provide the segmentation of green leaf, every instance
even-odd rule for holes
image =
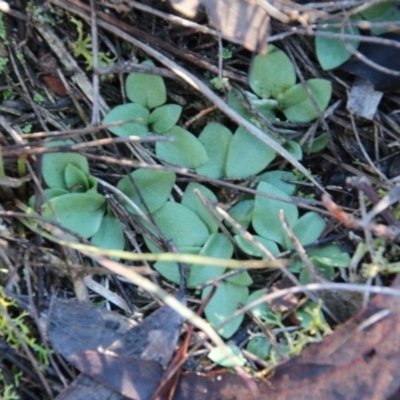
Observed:
[[[148,109],[152,109],[165,103],[167,99],[166,87],[163,78],[160,76],[134,72],[129,74],[126,80],[126,92],[127,96],[131,101],[139,104]],[[143,65],[154,66],[154,62],[147,60],[141,63]]]
[[[233,251],[233,245],[222,233],[215,233],[210,236],[200,252],[200,255],[209,257],[229,259],[232,257]],[[227,269],[213,265],[191,265],[188,280],[188,287],[192,288],[205,283],[210,280],[222,275],[225,271]]]
[[[291,198],[284,192],[274,186],[264,182],[260,182],[257,188],[258,191],[266,193],[272,196],[278,197],[289,202],[286,202],[265,197],[260,195],[256,195],[252,223],[255,230],[259,235],[276,242],[282,244],[284,240],[284,235],[278,213],[282,208],[291,227],[298,220],[298,209],[295,205],[291,203]]]
[[[247,200],[242,200],[237,203],[231,207],[229,211],[229,215],[246,230],[247,230],[252,220],[253,211],[255,202],[251,199],[245,199]],[[226,224],[229,228],[231,226],[228,221]],[[235,228],[232,228],[233,232],[237,232]]]
[[[293,172],[280,170],[266,172],[258,176],[261,181],[268,183],[276,187],[284,192],[289,195],[293,195],[296,190],[296,184],[287,182],[290,181],[297,181],[298,179],[296,175]]]
[[[152,215],[155,223],[164,235],[167,240],[172,240],[179,249],[186,247],[198,247],[203,245],[209,237],[209,233],[207,227],[193,211],[183,205],[173,202],[168,201],[158,210]]]
[[[235,285],[229,282],[222,281],[219,285],[210,301],[205,309],[205,314],[209,323],[214,327],[218,326],[222,322],[233,314],[238,308],[239,304],[243,304],[247,298],[249,291],[247,287]],[[237,330],[243,321],[244,315],[242,314],[230,322],[224,325],[218,332],[223,338],[230,338]],[[206,287],[202,292],[202,301],[206,298],[212,287]]]
[[[161,134],[167,132],[175,126],[179,119],[182,111],[182,107],[176,104],[168,104],[159,107],[152,111],[149,118],[149,124],[152,124],[152,130],[156,133]]]
[[[335,274],[334,267],[332,266],[323,266],[318,268],[319,273],[326,279],[331,280]],[[302,284],[306,284],[315,282],[315,280],[311,280],[307,269],[304,265],[300,272],[299,279]]]
[[[208,156],[208,161],[196,169],[196,173],[212,178],[217,179],[225,176],[225,168],[227,155],[229,146],[232,136],[232,132],[222,124],[214,122],[210,122],[206,126],[202,131],[198,138],[203,145]]]
[[[237,285],[246,287],[251,285],[253,284],[253,280],[250,275],[247,271],[244,271],[240,273],[231,277],[227,278],[226,281]]]
[[[291,140],[283,144],[283,148],[284,148],[297,160],[301,161],[303,156],[302,151],[302,149],[299,143]]]
[[[285,53],[274,46],[270,44],[268,53],[265,55],[258,55],[255,57],[250,70],[249,79],[249,85],[256,94],[263,98],[276,97],[296,83],[296,74],[292,63],[289,58]]]
[[[181,204],[187,207],[196,213],[206,225],[208,228],[210,233],[218,232],[218,224],[214,219],[212,215],[204,205],[195,193],[196,188],[201,194],[201,195],[210,200],[215,204],[218,200],[214,193],[206,187],[200,184],[195,182],[191,182],[187,187],[182,197]],[[222,217],[217,216],[218,219],[221,219]]]
[[[61,224],[67,228],[86,238],[93,236],[99,229],[105,210],[105,197],[99,194],[91,192],[84,193],[71,193],[56,197],[50,200],[51,206],[47,203],[42,204],[42,215],[53,220],[57,220],[56,215],[57,216]],[[56,216],[52,213],[52,209],[54,209]]]
[[[308,212],[299,219],[297,221],[292,228],[293,234],[295,235],[302,245],[306,245],[312,243],[317,240],[325,228],[326,224],[325,220],[316,212]],[[283,244],[286,249],[293,249],[293,245],[290,240],[286,233],[284,239],[284,244]]]
[[[261,319],[264,320],[268,319],[268,318],[272,311],[271,310],[269,305],[265,302],[255,306],[250,310],[256,317]],[[245,303],[245,305],[249,305],[263,296],[267,293],[267,289],[261,289],[251,293],[248,297]]]
[[[153,266],[156,271],[160,273],[163,277],[172,282],[178,285],[180,284],[180,275],[178,263],[174,262],[157,261]],[[199,254],[200,249],[191,247],[189,248],[180,248],[181,254]]]
[[[318,117],[318,113],[310,99],[305,89],[301,84],[297,84],[286,91],[279,101],[280,108],[290,122],[310,122]],[[306,82],[321,112],[323,112],[327,107],[331,97],[332,91],[331,83],[327,80],[321,79],[311,79]]]
[[[311,148],[307,142],[303,147],[304,151],[308,154],[312,154],[317,153],[323,150],[329,143],[329,137],[325,132],[312,140]]]
[[[271,161],[275,158],[276,154],[270,147],[251,134],[240,126],[236,131],[232,138],[229,146],[226,164],[226,176],[236,178],[245,178],[258,173],[267,167]]]
[[[148,213],[147,209],[151,213],[156,211],[165,204],[169,197],[176,179],[176,175],[172,172],[159,170],[143,169],[138,169],[122,179],[117,183],[117,188],[129,197],[143,212]],[[122,201],[122,202],[133,215],[138,215],[137,211]],[[147,208],[143,205],[142,200],[146,203]],[[136,188],[132,183],[131,178],[136,186]]]
[[[320,248],[312,249],[308,252],[310,259],[318,266],[326,266],[341,267],[343,268],[348,267],[351,260],[349,254],[343,251],[336,245],[328,245]]]
[[[96,246],[103,249],[119,250],[123,250],[125,246],[125,241],[123,233],[123,228],[120,221],[112,214],[108,212],[104,216],[101,222],[99,230],[95,234],[91,239],[91,242]]]
[[[126,121],[126,123],[122,125],[108,127],[109,131],[118,136],[124,137],[133,136],[145,136],[148,132],[148,127],[147,127],[149,115],[149,111],[139,104],[131,103],[121,105],[117,106],[110,111],[105,117],[101,123],[106,124],[116,122]]]
[[[392,28],[389,23],[387,26],[375,27],[372,25],[377,22],[393,22],[393,25],[397,23],[400,19],[400,10],[395,6],[387,7],[391,2],[376,4],[363,12],[362,17],[372,24],[371,33],[377,36],[392,31]],[[377,8],[374,10],[375,6]]]
[[[246,105],[246,100],[243,95],[243,94],[238,91],[237,89],[233,88],[229,91],[227,95],[227,102],[228,106],[234,110],[240,115],[247,120],[250,121],[253,117],[252,113],[247,109],[244,106],[238,99],[238,98],[243,99],[243,101]],[[255,94],[254,97],[256,97]]]
[[[364,19],[368,20],[378,18],[385,14],[391,7],[393,3],[396,3],[393,1],[388,1],[386,2],[382,2],[373,5],[364,10],[360,13]]]
[[[63,189],[67,190],[68,188],[65,181],[65,169],[69,164],[73,165],[82,171],[84,174],[89,175],[89,166],[86,157],[75,153],[49,153],[43,155],[42,162],[42,175],[45,182],[48,187],[53,188]],[[73,142],[69,141],[65,142],[56,141],[49,144],[49,147],[72,144]]]
[[[240,348],[236,345],[232,343],[228,343],[227,345],[232,351],[233,355],[227,355],[225,351],[218,347],[213,348],[208,355],[208,358],[215,363],[219,365],[228,368],[245,366],[246,362],[246,358],[242,355]]]
[[[263,336],[256,336],[249,341],[246,347],[246,350],[251,353],[258,357],[258,358],[262,360],[266,360],[268,358],[271,346],[271,343]]]
[[[174,142],[156,142],[156,152],[157,156],[162,158],[168,162],[177,165],[190,168],[197,168],[204,164],[209,160],[205,149],[201,142],[192,134],[186,130],[183,129],[178,126],[176,126],[164,134],[174,137]]]
[[[320,65],[323,70],[331,70],[341,65],[349,59],[352,54],[346,47],[340,38],[332,38],[321,36],[316,36],[315,41],[315,45],[316,55]],[[350,34],[359,35],[360,31],[355,27],[344,29],[344,34]],[[318,29],[317,31],[323,32],[340,33],[342,29],[338,28],[328,28],[326,29]],[[359,45],[359,41],[353,40],[345,40],[349,45],[357,49]]]
[[[262,257],[266,258],[265,254],[260,251],[256,246],[246,239],[239,235],[235,235],[235,239],[241,250],[247,254],[254,257]],[[279,249],[276,243],[273,241],[257,235],[253,235],[254,240],[261,244],[274,255],[276,255],[280,253]]]
[[[43,200],[49,200],[58,196],[64,195],[69,193],[67,190],[54,188],[49,188],[51,189],[45,189],[44,192]],[[35,206],[35,196],[31,196],[28,201],[28,203],[29,207],[34,208]]]
[[[84,192],[88,190],[89,186],[88,176],[79,168],[72,164],[68,164],[65,169],[64,174],[65,181],[66,185],[69,190],[74,189],[73,192]]]

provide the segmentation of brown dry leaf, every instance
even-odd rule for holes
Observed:
[[[267,40],[269,29],[269,23],[270,19],[267,13],[252,0],[170,0],[171,6],[177,11],[190,18],[194,18],[201,4],[206,8],[210,25],[219,30],[226,37],[233,42],[241,44],[250,51],[266,52]]]

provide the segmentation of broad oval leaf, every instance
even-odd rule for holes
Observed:
[[[268,52],[266,55],[258,55],[254,58],[249,75],[249,85],[256,94],[263,98],[276,97],[281,93],[285,91],[296,83],[296,74],[292,63],[287,55],[281,50],[270,44]]]
[[[293,158],[294,158],[299,161],[302,160],[303,155],[301,146],[300,145],[298,142],[291,140],[285,143],[284,143],[282,147],[286,149],[291,156],[292,154]]]
[[[248,297],[249,289],[246,287],[233,284],[229,282],[221,281],[213,296],[205,309],[205,314],[209,323],[214,327],[216,327],[233,314],[238,309],[239,305],[244,303]],[[227,339],[231,337],[237,330],[240,326],[245,316],[242,314],[222,327],[218,332],[221,336]],[[206,287],[202,292],[202,298],[204,301],[211,289],[211,287]]]
[[[251,199],[246,199],[240,201],[231,207],[229,211],[229,215],[239,224],[246,230],[249,226],[252,220],[253,211],[255,202]],[[236,228],[233,228],[229,222],[225,222],[227,226],[232,228],[233,232],[237,232]]]
[[[298,177],[291,171],[276,170],[274,171],[270,171],[259,175],[259,180],[265,182],[277,187],[284,192],[289,195],[293,195],[296,190],[296,184],[289,182],[292,181],[297,181]]]
[[[149,111],[139,104],[131,103],[121,105],[117,106],[110,111],[105,117],[102,122],[104,124],[115,122],[127,121],[122,125],[108,127],[109,131],[118,136],[124,137],[133,136],[145,136],[148,132],[147,123],[148,125]]]
[[[226,236],[220,233],[215,233],[210,236],[200,252],[200,255],[217,258],[231,259],[233,252],[233,246]],[[194,287],[201,285],[210,280],[222,275],[226,269],[218,266],[210,265],[196,265],[191,265],[188,280],[188,287]]]
[[[125,85],[127,97],[133,102],[137,103],[149,109],[152,109],[165,103],[167,99],[166,87],[163,78],[160,76],[133,72],[128,75]],[[147,60],[141,63],[142,65],[153,66],[155,65],[151,60]]]
[[[67,190],[63,189],[54,188],[44,189],[44,195],[42,199],[42,202],[48,200],[49,200],[58,196],[64,195],[69,193]],[[29,198],[28,203],[29,207],[33,208],[34,210],[35,206],[35,197],[34,195]]]
[[[92,192],[84,193],[71,193],[50,199],[51,207],[48,203],[44,203],[41,208],[43,216],[55,220],[59,220],[62,225],[74,232],[85,238],[91,237],[99,230],[103,217],[105,209],[105,199],[102,195]],[[56,215],[54,215],[52,210],[54,210]]]
[[[69,190],[73,189],[74,192],[86,192],[89,188],[89,183],[88,176],[79,168],[72,164],[68,164],[65,169],[64,176],[66,185]]]
[[[294,225],[298,218],[298,207],[291,203],[291,198],[284,192],[274,186],[264,182],[260,182],[257,188],[258,191],[266,193],[272,196],[287,200],[288,202],[278,200],[266,197],[260,195],[256,195],[255,200],[255,205],[253,213],[252,224],[257,234],[263,237],[274,241],[280,244],[283,244],[284,238],[284,234],[279,217],[279,210],[283,210],[290,226]]]
[[[234,178],[245,178],[260,172],[268,166],[271,161],[275,158],[276,154],[274,150],[240,126],[236,131],[231,140],[229,146],[226,164],[226,176]]]
[[[174,142],[156,142],[156,155],[168,162],[177,165],[190,168],[197,168],[204,164],[209,160],[205,149],[201,142],[192,134],[178,126],[176,126],[164,134],[174,137]]]
[[[293,233],[295,237],[299,240],[302,245],[306,245],[312,243],[317,240],[325,228],[326,224],[325,220],[316,212],[308,212],[301,217],[297,221],[292,228]],[[285,233],[283,246],[284,245],[286,249],[293,249],[293,245],[288,237]]]
[[[178,203],[168,201],[156,212],[153,215],[154,222],[168,240],[172,240],[179,249],[186,247],[196,247],[201,246],[205,243],[209,236],[208,228],[194,212],[188,208]]]
[[[226,281],[237,285],[246,287],[251,285],[253,284],[253,280],[250,275],[247,271],[244,271],[240,273],[232,276],[226,279]]]
[[[175,185],[176,175],[172,172],[159,170],[143,169],[139,169],[131,173],[131,175],[123,178],[117,183],[117,188],[125,194],[145,213],[149,212],[151,213],[157,211],[167,200],[171,193],[174,183]],[[123,201],[129,211],[134,215],[138,215],[137,211]],[[135,185],[132,184],[131,178]],[[142,203],[142,199],[146,206]]]
[[[202,203],[198,196],[195,194],[195,190],[199,191],[201,195],[215,203],[219,200],[211,190],[204,186],[196,182],[191,182],[186,188],[182,198],[181,203],[196,213],[202,220],[206,225],[211,233],[218,231],[218,224],[215,220],[212,215],[208,210]],[[216,216],[216,218],[220,219],[223,217]]]
[[[98,247],[103,249],[118,250],[123,250],[125,246],[125,241],[123,233],[123,229],[121,223],[115,216],[108,212],[104,216],[101,222],[99,230],[96,233],[91,239],[91,242]]]
[[[251,353],[255,355],[260,359],[262,360],[266,360],[268,358],[271,346],[271,343],[267,340],[265,336],[256,336],[251,339],[248,343],[246,347],[246,350]]]
[[[152,126],[152,130],[156,133],[161,134],[167,132],[175,126],[179,119],[182,111],[182,107],[176,104],[168,104],[159,107],[152,111],[149,118],[149,122]]]
[[[289,88],[279,100],[279,104],[280,108],[290,122],[310,122],[318,117],[318,113],[309,97],[307,92],[301,83]],[[307,84],[314,98],[314,99],[320,110],[322,112],[326,109],[330,100],[332,92],[332,85],[328,80],[322,79],[311,79],[306,81]]]
[[[247,254],[256,257],[262,257],[266,258],[266,255],[255,245],[248,240],[239,235],[235,235],[235,239],[241,250]],[[262,245],[274,255],[279,254],[279,249],[276,243],[273,241],[257,235],[253,235],[254,240]]]
[[[260,304],[259,304],[250,309],[251,312],[258,318],[263,319],[261,320],[266,320],[271,312],[272,312],[270,306],[265,302]],[[267,294],[267,290],[265,289],[260,289],[251,293],[248,297],[244,305],[248,305],[254,302],[263,296]]]
[[[342,39],[338,38],[331,38],[323,36],[316,36],[315,41],[315,45],[316,55],[320,65],[323,70],[331,70],[341,65],[349,59],[352,55],[351,51],[347,49]],[[348,44],[356,49],[358,48],[360,42],[356,40],[346,40],[345,35],[347,34],[360,35],[359,29],[353,26],[352,28],[344,28],[344,39]],[[329,33],[341,33],[341,28],[328,28],[326,29],[318,29],[317,31]]]
[[[232,132],[222,124],[213,122],[207,124],[200,134],[198,138],[203,145],[208,156],[208,161],[195,170],[197,173],[211,178],[217,179],[225,176],[225,168],[227,155],[229,146],[232,136]]]
[[[75,153],[49,153],[43,155],[42,162],[42,175],[46,184],[49,188],[62,189],[68,189],[65,179],[65,169],[69,164],[73,165],[83,172],[85,175],[89,175],[89,166],[86,157]],[[72,144],[72,142],[58,142],[51,142],[51,146],[66,144]]]

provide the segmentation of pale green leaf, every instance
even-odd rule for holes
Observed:
[[[233,354],[230,355],[226,354],[226,350],[222,349],[218,347],[213,348],[208,355],[208,358],[215,363],[221,366],[228,368],[239,367],[244,366],[246,362],[246,358],[242,354],[240,348],[236,345],[232,343],[228,343],[227,345],[231,350]]]
[[[241,250],[247,254],[254,257],[261,257],[266,258],[266,255],[252,243],[248,240],[239,235],[235,235],[235,239]],[[257,235],[253,235],[253,239],[258,242],[262,245],[274,255],[276,255],[280,253],[279,249],[276,243],[273,241]]]
[[[222,281],[219,285],[210,301],[205,309],[205,314],[209,323],[214,327],[216,327],[233,314],[238,309],[239,305],[244,303],[248,296],[249,291],[247,287],[235,285],[229,282]],[[244,315],[242,314],[222,327],[218,332],[223,338],[230,338],[237,330],[243,321]],[[206,287],[202,292],[202,298],[204,301],[211,289],[211,287]]]
[[[266,197],[260,195],[256,195],[252,223],[254,228],[258,235],[263,236],[264,238],[272,240],[282,245],[284,238],[283,229],[279,217],[279,210],[283,210],[288,221],[292,227],[298,218],[298,207],[291,203],[291,198],[284,192],[274,186],[264,182],[260,182],[257,188],[258,191],[263,192],[272,196],[281,198],[283,200],[287,200],[288,202],[278,200]]]
[[[102,195],[90,192],[84,193],[71,193],[56,197],[50,200],[51,206],[48,203],[44,203],[41,208],[43,216],[55,220],[59,220],[62,225],[74,232],[85,238],[91,237],[99,230],[105,209],[105,199]],[[51,211],[54,210],[56,215]]]
[[[307,92],[301,83],[289,88],[279,100],[279,104],[280,108],[290,122],[310,122],[318,117],[318,113]],[[328,80],[322,79],[311,79],[306,82],[316,103],[322,113],[326,109],[330,100],[332,92],[332,85]]]
[[[293,157],[294,158],[299,161],[302,160],[303,155],[302,153],[302,149],[299,143],[291,140],[283,144],[283,148],[287,150],[289,154],[291,154]]]
[[[256,94],[263,98],[276,97],[296,83],[296,74],[292,63],[289,58],[285,53],[274,46],[270,44],[268,52],[266,55],[257,55],[254,59],[250,70],[249,79],[250,86]]]
[[[118,136],[124,137],[131,136],[145,136],[148,132],[148,127],[147,127],[149,115],[149,111],[139,104],[131,103],[124,104],[114,107],[105,117],[101,123],[106,124],[117,122],[127,122],[122,125],[108,127],[109,131]]]
[[[167,99],[166,87],[163,78],[160,76],[133,72],[128,75],[125,85],[127,97],[133,102],[137,103],[148,109],[152,109],[165,103]],[[143,64],[141,65],[154,66],[154,62],[147,60],[141,63]]]
[[[65,169],[64,174],[65,182],[68,189],[69,190],[73,189],[74,192],[84,192],[89,189],[89,185],[88,176],[79,168],[72,164],[68,164]]]
[[[186,188],[182,198],[181,203],[196,213],[202,220],[206,225],[211,233],[218,231],[218,224],[215,220],[212,215],[208,210],[202,203],[198,196],[193,191],[198,190],[202,196],[208,199],[213,203],[216,203],[218,200],[214,193],[206,187],[196,182],[191,182]],[[220,220],[222,218],[217,213],[216,218]]]
[[[149,212],[152,213],[159,209],[167,200],[175,183],[176,177],[174,173],[167,171],[147,169],[137,169],[128,176],[122,178],[117,184],[117,188],[125,194],[145,213]],[[135,215],[139,213],[123,201],[122,201],[130,212]]]
[[[270,306],[265,302],[262,303],[257,305],[251,308],[250,311],[258,318],[265,320],[267,319],[271,312]],[[252,292],[248,297],[245,303],[246,306],[249,305],[259,299],[267,293],[267,289],[259,289],[259,290]]]
[[[324,149],[329,143],[329,137],[325,132],[312,140],[311,146],[310,148],[310,144],[308,141],[303,147],[304,151],[308,154],[311,154],[318,153]]]
[[[198,139],[203,145],[208,156],[208,161],[196,169],[196,173],[212,178],[217,179],[225,176],[225,171],[226,159],[230,142],[232,137],[232,132],[222,124],[213,122],[207,124],[200,134]]]
[[[182,111],[182,107],[176,104],[168,104],[159,107],[153,110],[149,118],[149,122],[152,126],[152,130],[156,133],[162,134],[170,130],[175,126],[179,119]]]
[[[210,257],[228,259],[232,258],[233,250],[233,245],[227,238],[227,237],[220,233],[215,233],[210,236],[200,252],[200,255]],[[191,265],[188,280],[188,287],[195,287],[203,284],[210,280],[222,275],[225,271],[227,269],[213,265]]]
[[[297,181],[298,179],[294,173],[290,171],[278,170],[266,172],[258,176],[261,181],[268,183],[276,187],[284,192],[289,195],[293,195],[296,190],[296,184],[289,182],[292,181]]]
[[[249,226],[252,220],[253,211],[255,202],[251,199],[246,199],[238,202],[229,209],[229,214],[240,226],[246,230]],[[230,223],[226,221],[226,226],[231,227]],[[237,230],[232,227],[232,229],[235,233]]]
[[[203,145],[194,135],[178,126],[176,126],[164,134],[174,137],[174,142],[156,142],[156,155],[169,163],[190,168],[197,168],[204,164],[209,160],[205,149]]]
[[[264,337],[266,336],[256,336],[251,339],[248,343],[246,347],[247,351],[253,354],[257,357],[262,360],[266,360],[268,358],[271,346],[271,343]]]
[[[258,173],[265,169],[275,157],[276,153],[270,147],[240,126],[236,131],[231,140],[229,146],[226,163],[226,177],[245,178]]]
[[[96,234],[91,238],[91,242],[98,247],[104,249],[119,250],[123,250],[125,246],[125,241],[123,233],[123,228],[120,221],[113,215],[109,212],[104,215],[100,227]]]
[[[246,287],[252,285],[253,281],[253,280],[250,275],[247,271],[245,271],[230,277],[226,279],[226,281],[237,285]]]

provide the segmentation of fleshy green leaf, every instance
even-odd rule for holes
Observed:
[[[117,187],[120,190],[130,198],[143,212],[147,213],[147,209],[151,213],[157,211],[167,200],[175,183],[176,177],[174,173],[160,170],[142,169],[138,169],[130,175],[136,187],[133,185],[129,176],[124,177],[118,182]],[[134,215],[138,215],[137,211],[128,205],[126,205],[128,210]],[[142,204],[142,198],[147,208]]]
[[[253,307],[250,311],[257,317],[263,320],[266,320],[271,312],[271,310],[269,306],[266,302],[260,304]],[[245,303],[245,305],[248,305],[257,300],[263,296],[267,293],[267,289],[260,289],[250,294]]]
[[[255,137],[242,127],[239,127],[236,131],[231,140],[228,151],[226,165],[226,177],[245,178],[257,174],[269,165],[269,164],[275,157],[275,151]]]
[[[250,275],[247,271],[245,271],[230,277],[226,279],[226,281],[237,285],[246,287],[252,285],[253,281],[253,280]]]
[[[233,252],[233,245],[222,233],[215,233],[210,236],[200,252],[200,255],[217,258],[231,259]],[[224,268],[212,265],[191,265],[188,280],[188,287],[194,287],[201,285],[210,280],[222,275],[225,272],[226,268]]]
[[[323,133],[317,137],[312,140],[311,149],[308,141],[303,147],[304,151],[308,154],[312,154],[317,153],[323,150],[329,143],[329,138],[327,134]]]
[[[64,176],[66,185],[69,190],[74,189],[73,192],[84,192],[89,189],[89,185],[88,176],[79,168],[72,164],[68,164],[65,169]]]
[[[205,309],[205,314],[208,320],[213,327],[217,326],[234,313],[237,309],[239,305],[244,303],[248,296],[249,291],[247,287],[235,285],[229,282],[222,281],[219,285],[210,301]],[[229,338],[237,331],[243,320],[244,316],[243,314],[223,326],[218,332],[223,338]],[[211,289],[210,287],[206,287],[202,292],[202,298],[204,301]]]
[[[277,187],[284,192],[289,195],[293,195],[296,190],[296,185],[293,183],[289,183],[289,181],[296,181],[298,180],[297,176],[293,172],[280,170],[274,170],[276,171],[271,171],[264,173],[259,176],[260,181],[265,182]]]
[[[235,235],[235,239],[239,246],[242,251],[251,256],[256,257],[266,257],[264,253],[261,252],[256,246],[246,239],[239,235]],[[279,254],[279,249],[277,245],[274,241],[266,239],[263,237],[257,235],[253,235],[254,240],[261,244],[274,255]]]
[[[280,108],[290,122],[310,122],[318,117],[318,113],[310,99],[305,89],[301,84],[297,84],[286,91],[279,101]],[[314,98],[316,103],[321,111],[322,112],[326,109],[330,100],[332,92],[332,88],[331,84],[328,80],[320,79],[311,79],[306,82]]]
[[[316,36],[315,41],[315,46],[317,58],[323,70],[330,70],[341,65],[349,59],[352,54],[346,47],[340,38],[332,38],[321,36]],[[350,34],[359,35],[360,33],[356,27],[352,27],[352,29],[348,28],[344,29],[344,34]],[[341,28],[328,28],[326,29],[318,29],[318,31],[324,32],[341,33]],[[349,45],[357,49],[359,45],[359,41],[353,40],[345,40]]]
[[[163,78],[160,76],[134,72],[129,74],[126,80],[126,92],[127,96],[131,101],[139,104],[148,109],[152,109],[165,103],[167,99],[166,88]],[[141,63],[143,65],[154,66],[154,62],[147,60]]]
[[[312,212],[308,212],[301,217],[294,225],[292,228],[294,236],[299,240],[302,245],[306,245],[312,243],[317,240],[323,231],[326,225],[325,221],[318,213]],[[285,233],[284,241],[284,245],[286,249],[293,249],[293,246],[288,236]]]
[[[172,240],[179,249],[186,247],[198,247],[203,245],[209,237],[209,233],[207,227],[193,211],[183,205],[173,202],[168,201],[157,211],[153,215],[154,222],[165,236],[167,240]]]
[[[64,195],[69,193],[67,190],[54,188],[49,188],[51,189],[45,189],[44,191],[44,195],[42,200],[49,200],[58,196]],[[28,201],[28,203],[29,207],[34,208],[35,206],[35,196],[31,196]]]
[[[240,348],[236,345],[232,343],[228,343],[227,345],[232,351],[233,355],[227,355],[225,351],[218,347],[213,348],[208,355],[208,358],[215,363],[221,366],[228,368],[244,366],[246,362],[245,358],[242,354]]]
[[[348,267],[351,259],[348,253],[343,251],[336,245],[330,245],[310,250],[308,253],[310,258],[318,267],[323,265],[327,266],[340,267]]]
[[[284,240],[283,228],[282,228],[278,213],[282,208],[290,225],[293,226],[298,218],[298,209],[295,205],[291,203],[291,198],[284,192],[274,186],[264,182],[260,182],[257,188],[258,191],[266,193],[272,196],[278,197],[290,202],[286,202],[265,197],[260,195],[256,195],[252,223],[255,230],[259,235],[276,242],[282,244]]]
[[[99,230],[96,233],[91,239],[91,242],[99,248],[117,250],[123,250],[125,246],[125,241],[123,233],[123,229],[121,223],[115,216],[110,213],[106,213],[101,222]]]
[[[208,156],[208,161],[195,170],[198,174],[217,179],[225,176],[225,171],[226,159],[230,142],[232,137],[232,132],[222,124],[213,122],[207,124],[205,128],[202,131],[198,138],[203,145]]]
[[[302,153],[302,149],[299,143],[291,140],[283,144],[283,146],[295,159],[299,161],[302,160],[303,155]]]
[[[276,97],[296,83],[296,77],[293,65],[289,58],[285,53],[274,46],[270,45],[268,53],[265,55],[258,55],[255,57],[250,70],[249,79],[250,86],[256,94],[263,98]]]
[[[247,199],[240,201],[230,208],[229,213],[230,216],[245,229],[247,230],[251,222],[255,203],[253,199]],[[226,223],[227,226],[231,226],[227,221]],[[236,228],[232,228],[234,232],[236,232]]]
[[[156,155],[168,162],[177,165],[190,168],[197,168],[204,164],[209,160],[205,149],[201,142],[192,134],[186,130],[183,129],[178,126],[176,126],[164,134],[174,137],[174,142],[156,142]]]
[[[65,169],[69,164],[73,165],[82,171],[85,175],[89,175],[89,166],[86,157],[75,153],[49,153],[43,155],[42,164],[42,175],[46,184],[49,188],[68,189],[65,180]],[[73,142],[69,141],[65,142],[56,141],[48,145],[52,147],[55,146],[72,144]]]
[[[182,111],[182,107],[176,104],[168,104],[159,107],[152,111],[149,118],[149,122],[152,126],[152,130],[156,133],[161,134],[167,132],[175,126],[179,119]]]
[[[194,190],[198,190],[201,194],[201,195],[215,203],[219,200],[211,190],[204,186],[200,184],[195,182],[191,182],[187,187],[181,200],[181,204],[187,207],[196,213],[206,225],[211,233],[218,231],[218,225],[210,213],[195,193]],[[221,216],[216,218],[221,219]]]
[[[124,137],[136,135],[137,136],[145,136],[148,131],[147,127],[149,115],[149,111],[139,104],[131,103],[124,104],[114,107],[105,117],[102,122],[104,124],[123,121],[131,121],[121,125],[108,127],[109,131],[118,136]]]
[[[51,206],[47,203],[42,205],[42,215],[53,220],[57,220],[52,211],[53,208],[62,225],[85,238],[88,238],[94,235],[99,229],[105,210],[105,199],[102,195],[92,192],[87,192],[85,193],[71,193],[56,197],[50,200]]]
[[[266,360],[268,357],[270,351],[271,345],[271,343],[263,336],[256,336],[249,341],[246,347],[246,350],[251,353],[258,357],[258,358],[262,360]]]

